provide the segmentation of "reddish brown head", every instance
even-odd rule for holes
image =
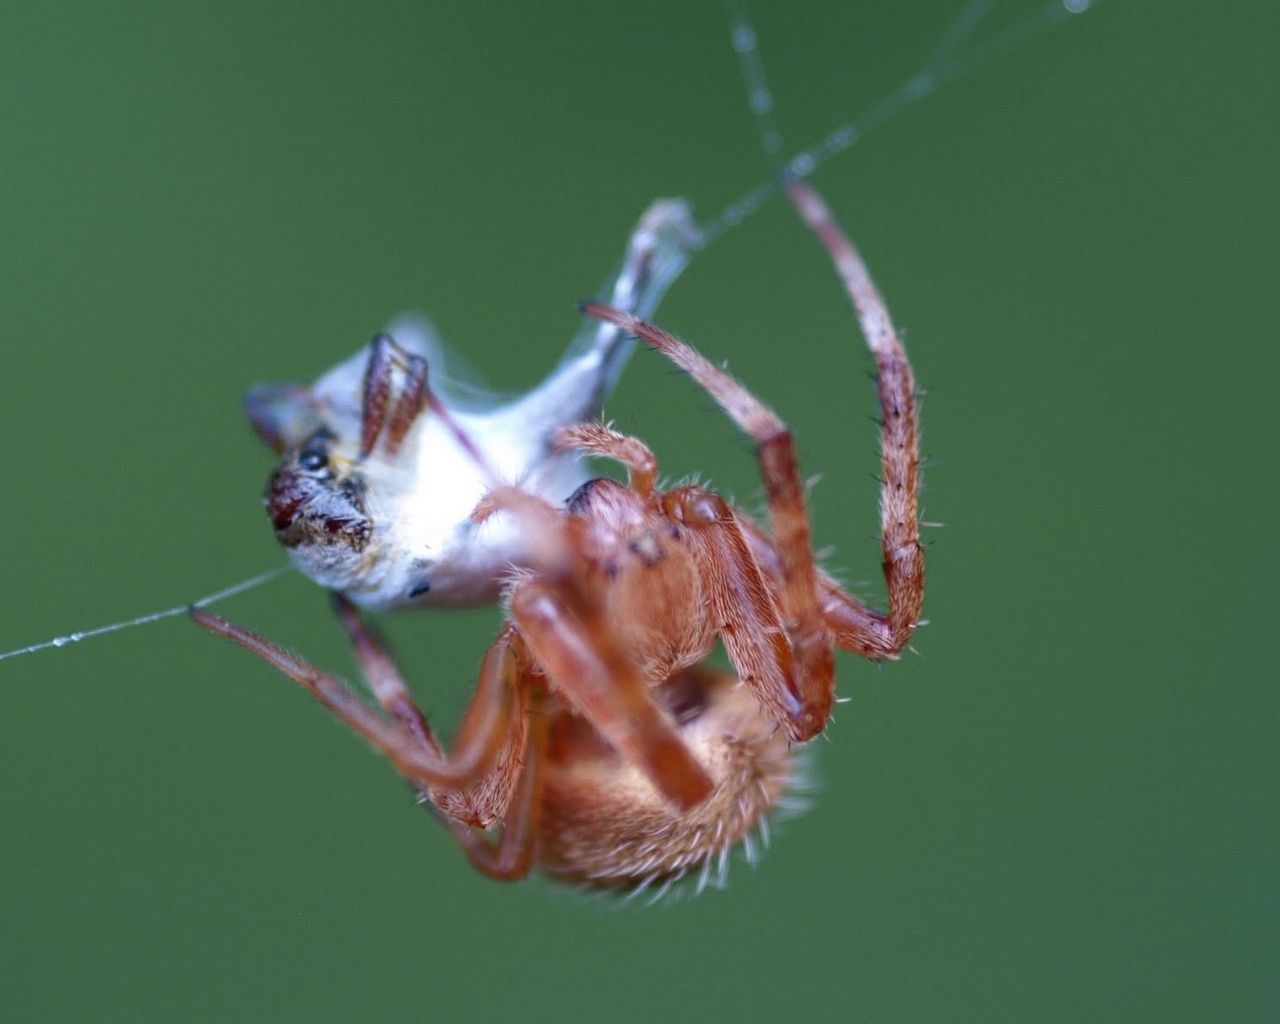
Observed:
[[[344,472],[331,455],[335,439],[331,432],[322,428],[314,433],[301,445],[287,453],[268,481],[265,503],[278,539],[285,548],[294,549],[301,545],[337,546],[352,552],[359,552],[367,545],[372,532],[372,525],[366,511],[363,479],[357,472]]]

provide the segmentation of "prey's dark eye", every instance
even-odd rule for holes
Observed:
[[[314,448],[303,451],[300,455],[298,462],[300,468],[309,472],[317,472],[323,470],[328,464],[327,455],[322,451]]]
[[[327,469],[329,465],[329,450],[335,436],[327,428],[321,428],[311,435],[304,444],[298,454],[297,461],[298,467],[303,471],[309,473],[319,473]]]

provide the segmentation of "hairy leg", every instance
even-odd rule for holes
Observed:
[[[923,602],[925,573],[918,518],[919,456],[915,382],[905,350],[893,327],[889,313],[856,248],[840,228],[817,193],[803,181],[794,180],[787,183],[787,192],[795,207],[828,252],[854,306],[866,341],[877,363],[877,384],[882,418],[881,441],[883,485],[881,495],[881,537],[889,612],[868,623],[864,607],[833,585],[823,587],[823,604],[828,620],[834,624],[842,646],[884,658],[902,651],[918,623]]]
[[[653,493],[657,476],[657,462],[651,450],[637,438],[622,434],[603,424],[597,423],[585,423],[559,429],[553,437],[553,446],[560,450],[575,450],[614,460],[628,469],[630,487],[642,496],[648,497]]]
[[[518,680],[506,630],[486,655],[477,687],[453,753],[443,753],[419,711],[408,700],[396,672],[394,680],[387,672],[389,659],[380,647],[370,648],[371,634],[365,634],[360,641],[367,645],[361,660],[368,659],[378,677],[369,684],[397,721],[387,721],[366,705],[339,680],[253,632],[201,609],[192,609],[191,616],[201,626],[244,647],[308,690],[315,698],[386,757],[407,781],[419,789],[452,790],[472,788],[484,783],[486,775],[503,767],[497,756],[509,734],[520,727],[519,702],[515,690]],[[407,728],[402,724],[407,718],[413,722]]]
[[[755,441],[769,508],[777,568],[778,596],[785,632],[791,647],[801,708],[786,719],[793,738],[798,741],[814,737],[826,725],[834,700],[834,661],[818,597],[818,572],[813,557],[810,527],[792,435],[780,418],[737,381],[685,343],[656,326],[597,303],[587,303],[583,311],[629,330],[666,356],[704,388],[737,425]]]
[[[542,781],[546,758],[549,729],[545,680],[524,678],[521,683],[528,696],[528,731],[520,762],[511,768],[517,778],[501,823],[501,831],[495,842],[456,818],[446,817],[445,821],[472,865],[490,878],[503,881],[519,880],[529,873],[535,858],[542,810]]]

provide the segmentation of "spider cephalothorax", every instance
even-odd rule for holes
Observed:
[[[480,470],[487,484],[468,520],[478,528],[503,516],[519,536],[519,570],[508,574],[506,623],[482,660],[478,681],[451,751],[446,753],[417,708],[386,650],[349,601],[338,598],[338,611],[369,686],[386,715],[376,714],[340,682],[250,632],[201,611],[201,624],[248,647],[300,683],[390,760],[450,828],[475,866],[495,878],[520,878],[536,865],[556,877],[606,889],[642,886],[707,869],[778,807],[797,776],[794,749],[826,728],[834,701],[834,646],[874,659],[896,657],[918,623],[925,577],[917,520],[917,430],[912,372],[885,309],[856,252],[807,185],[790,183],[791,200],[828,249],[851,297],[876,362],[882,420],[882,546],[890,610],[876,613],[840,588],[815,563],[803,487],[791,433],[775,413],[691,347],[629,313],[589,302],[586,313],[644,341],[690,375],[755,443],[769,507],[767,528],[704,486],[657,489],[657,460],[642,442],[598,423],[561,426],[547,436],[551,451],[605,457],[626,467],[627,484],[601,479],[579,485],[564,504],[510,480],[468,436],[467,426],[421,387],[422,405]],[[719,641],[734,671],[708,667],[703,661]],[[379,422],[395,423],[401,396]],[[389,387],[388,394],[413,395],[412,389]],[[412,361],[400,368],[411,381]]]

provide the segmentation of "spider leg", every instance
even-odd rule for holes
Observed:
[[[511,618],[532,656],[572,706],[594,726],[623,757],[641,768],[672,805],[686,811],[702,802],[711,792],[712,782],[665,713],[652,699],[647,681],[627,657],[606,618],[585,570],[588,561],[579,549],[580,524],[562,515],[549,503],[514,486],[499,485],[488,493],[474,516],[484,518],[502,509],[525,519],[526,558],[539,574],[521,580],[511,592]]]
[[[458,774],[469,773],[474,780],[465,786],[433,787],[420,791],[447,819],[486,827],[505,815],[514,787],[519,753],[526,742],[527,695],[514,676],[518,659],[518,637],[509,626],[487,651],[481,665],[477,686],[460,723],[449,760]],[[386,646],[349,601],[335,593],[333,601],[338,617],[352,644],[365,682],[386,711],[408,732],[434,753],[441,754],[440,744],[412,698]]]
[[[622,650],[595,602],[586,597],[574,580],[537,577],[518,584],[512,595],[512,617],[531,653],[572,706],[589,721],[623,757],[640,768],[672,805],[686,812],[701,803],[712,792],[712,783],[664,711],[654,702],[646,682]]]
[[[542,772],[547,753],[549,727],[545,683],[526,680],[529,695],[528,728],[522,764],[515,768],[519,775],[502,820],[501,834],[495,843],[457,819],[446,816],[445,821],[472,865],[488,877],[502,881],[515,881],[529,874],[534,858],[542,808]]]
[[[894,659],[906,643],[897,643],[887,614],[874,609],[846,591],[826,571],[818,570],[819,595],[824,622],[833,642],[838,646],[860,656],[875,660]],[[761,569],[780,586],[781,570],[778,554],[767,531],[739,510],[736,514],[755,559]]]
[[[777,722],[783,723],[790,738],[801,743],[820,732],[829,718],[834,698],[834,666],[827,643],[828,658],[810,665],[811,675],[803,675],[798,666],[793,631],[775,597],[781,587],[771,586],[753,553],[737,512],[718,494],[693,486],[663,496],[669,513],[686,527],[703,577],[716,583],[708,591],[722,642],[739,677]]]
[[[828,252],[848,292],[877,365],[877,386],[883,421],[881,436],[882,463],[881,534],[889,612],[878,612],[851,595],[821,570],[815,570],[818,601],[824,623],[836,645],[873,660],[896,657],[908,642],[920,618],[924,588],[924,559],[919,537],[918,508],[919,462],[915,384],[909,361],[886,308],[857,251],[815,192],[805,183],[796,179],[786,186],[794,205]],[[637,332],[702,383],[740,426],[760,442],[760,435],[751,429],[752,409],[740,401],[745,393],[735,382],[667,333],[643,324],[654,333],[653,338]],[[769,496],[774,537],[738,513],[756,560],[785,595],[794,593],[795,536],[788,538],[780,528],[763,444],[761,458]],[[586,311],[632,330],[643,323],[591,303]],[[718,376],[724,386],[719,394],[705,379]],[[802,492],[786,500],[802,507]]]
[[[883,482],[881,500],[883,566],[887,585],[889,610],[886,617],[871,612],[828,579],[822,586],[824,611],[841,646],[876,657],[892,657],[903,649],[919,621],[924,591],[924,559],[919,537],[918,508],[919,462],[915,385],[911,367],[885,304],[856,249],[813,189],[798,179],[787,183],[787,192],[798,212],[826,248],[853,304],[863,332],[877,364],[877,386],[883,421],[881,440]]]
[[[369,684],[382,703],[398,720],[390,723],[367,706],[339,680],[253,632],[200,609],[192,609],[192,618],[205,629],[238,643],[308,690],[316,699],[387,758],[407,781],[419,789],[452,791],[496,782],[488,776],[505,770],[501,752],[513,744],[512,735],[522,728],[521,701],[516,689],[520,681],[507,629],[484,656],[477,687],[452,754],[443,753],[420,712],[410,701],[384,649],[353,613],[342,619],[355,643],[362,666],[374,672]]]
[[[651,450],[637,438],[622,434],[603,424],[597,423],[584,423],[561,428],[552,435],[552,446],[558,450],[575,450],[614,460],[628,469],[630,487],[642,496],[649,497],[653,492],[657,477],[657,462]]]
[[[400,672],[382,638],[365,622],[352,602],[336,592],[331,595],[332,607],[351,644],[366,684],[380,704],[404,731],[417,738],[422,745],[437,753],[441,753],[441,748],[424,715],[413,700]],[[482,669],[481,680],[487,677]]]
[[[778,594],[786,635],[791,644],[802,709],[787,718],[794,739],[803,740],[819,733],[827,721],[834,699],[834,661],[818,597],[818,574],[812,551],[811,533],[792,435],[781,419],[742,385],[687,344],[658,327],[600,304],[586,303],[583,311],[627,329],[662,353],[703,387],[732,420],[755,441],[770,514],[777,568]]]
[[[778,722],[786,722],[793,738],[809,738],[815,727],[808,724],[809,715],[825,723],[831,709],[821,699],[805,701],[795,681],[793,652],[774,599],[731,507],[715,493],[697,487],[681,489],[661,497],[666,513],[690,528],[703,572],[720,584],[710,591],[722,639],[739,676]],[[596,422],[561,429],[553,439],[555,445],[614,459],[628,468],[632,489],[645,496],[651,496],[656,479],[657,461],[644,443]],[[819,695],[830,687],[814,688]],[[776,552],[769,550],[775,564]]]

